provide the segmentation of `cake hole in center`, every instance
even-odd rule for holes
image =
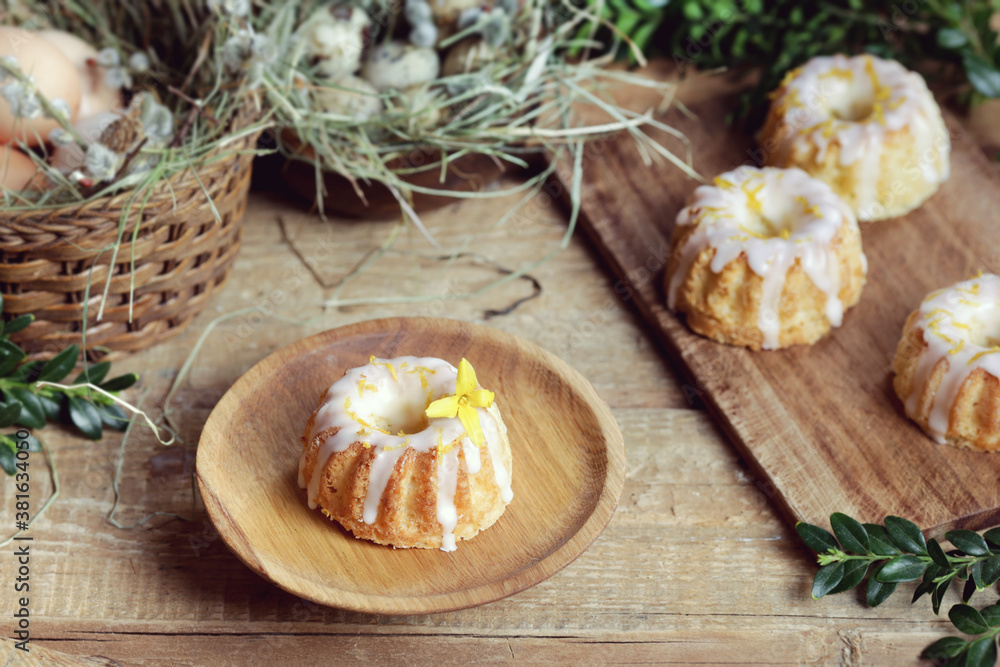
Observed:
[[[383,408],[383,414],[371,415],[371,422],[379,429],[393,435],[414,435],[423,431],[429,427],[429,421],[424,411],[425,407],[420,404],[406,402],[401,404],[389,406],[387,410]]]
[[[836,119],[842,121],[859,123],[867,121],[875,112],[875,101],[874,91],[870,91],[863,95],[845,95],[844,98],[830,108],[831,115]]]
[[[790,214],[765,216],[762,212],[751,211],[743,227],[755,236],[766,238],[779,238],[788,239],[791,233],[795,231],[798,219]]]
[[[977,312],[973,319],[968,323],[971,329],[969,335],[969,342],[980,347],[989,348],[1000,346],[1000,307],[994,307]]]

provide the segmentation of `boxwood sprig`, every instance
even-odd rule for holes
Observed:
[[[51,422],[69,425],[93,441],[101,439],[105,426],[124,431],[129,421],[123,410],[110,398],[83,386],[69,388],[52,386],[45,383],[59,383],[72,373],[80,357],[79,346],[72,344],[47,361],[25,361],[27,356],[24,350],[10,339],[11,335],[26,329],[35,319],[31,314],[25,314],[0,324],[0,429],[11,429],[18,426],[36,430]],[[138,375],[130,373],[108,379],[112,363],[103,361],[86,367],[74,378],[73,385],[94,385],[114,395],[131,386],[138,380]],[[0,433],[0,467],[10,476],[16,472],[17,441],[12,433]],[[39,450],[40,446],[32,436],[29,440],[29,451]],[[3,308],[3,301],[0,295],[0,314]]]
[[[953,636],[945,637],[934,642],[924,650],[923,657],[932,660],[947,661],[947,665],[961,665],[965,667],[988,667],[996,664],[997,656],[997,638],[1000,633],[1000,604],[993,604],[978,610],[966,604],[955,604],[949,611],[949,618],[958,631],[973,636],[969,639]]]
[[[955,581],[964,581],[963,601],[968,602],[976,592],[986,590],[1000,581],[1000,528],[995,528],[981,535],[970,530],[952,530],[944,536],[956,548],[946,552],[936,539],[926,539],[917,524],[893,515],[886,518],[883,525],[860,522],[842,513],[833,513],[830,518],[833,534],[817,526],[802,522],[796,524],[796,530],[807,546],[817,552],[817,562],[821,566],[814,578],[811,595],[816,599],[855,588],[867,578],[867,601],[870,606],[878,606],[894,593],[899,583],[921,580],[914,591],[911,603],[929,593],[934,612],[938,614],[943,596]]]

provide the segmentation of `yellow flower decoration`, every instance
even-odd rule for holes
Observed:
[[[442,398],[431,403],[425,411],[428,418],[453,418],[458,416],[471,440],[478,446],[485,444],[485,438],[481,429],[477,408],[488,408],[492,406],[495,394],[484,389],[477,389],[478,381],[473,367],[464,357],[459,364],[455,395]]]

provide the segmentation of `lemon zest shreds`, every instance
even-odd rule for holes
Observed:
[[[387,362],[378,362],[373,354],[370,358],[369,362],[371,365],[382,366],[386,367],[390,372],[394,380],[398,381],[398,376],[396,370],[391,363]]]
[[[762,205],[757,196],[764,187],[766,183],[762,182],[756,188],[751,189],[747,187],[746,183],[742,184],[742,189],[747,198],[747,207],[758,214],[762,212]]]
[[[355,412],[351,408],[351,399],[349,396],[345,399],[344,410],[345,414],[351,419],[366,429],[373,431],[377,431],[387,435],[391,434],[387,431],[379,428],[366,422]]]
[[[820,205],[812,203],[804,196],[797,196],[796,201],[801,204],[805,213],[817,217],[821,217]]]
[[[989,349],[981,351],[972,356],[970,360],[966,363],[970,365],[976,362],[984,356],[998,352],[1000,352],[1000,346],[995,346]]]
[[[848,81],[853,81],[853,72],[849,69],[836,67],[838,68],[833,68],[821,74],[819,78],[837,78],[844,79]]]
[[[960,352],[964,347],[965,341],[964,339],[960,339],[957,345],[953,349],[949,350],[949,354],[956,354]]]

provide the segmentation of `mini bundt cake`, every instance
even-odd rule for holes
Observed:
[[[676,220],[664,284],[669,308],[684,315],[692,330],[716,341],[758,349],[775,349],[800,344],[811,344],[842,322],[844,310],[858,302],[868,272],[857,221],[849,207],[825,184],[797,169],[743,167],[715,178],[714,184],[697,188]]]
[[[368,365],[350,370],[321,397],[319,406],[307,422],[299,468],[299,486],[306,489],[310,510],[320,507],[324,515],[338,522],[357,537],[396,547],[455,549],[457,540],[469,539],[496,522],[512,499],[511,482],[512,456],[506,428],[492,393],[479,387],[474,370],[464,358],[457,369],[439,358],[401,357],[388,360],[372,358]]]
[[[1000,450],[1000,275],[986,274],[930,294],[906,321],[893,363],[895,392],[904,404],[906,414],[938,443],[986,451]]]
[[[914,209],[930,197],[949,176],[950,137],[938,107],[923,78],[896,62],[867,55],[852,57],[839,55],[815,58],[789,73],[772,96],[773,102],[758,140],[767,166],[798,167],[825,182],[852,207],[860,221],[873,221],[900,216]]]

